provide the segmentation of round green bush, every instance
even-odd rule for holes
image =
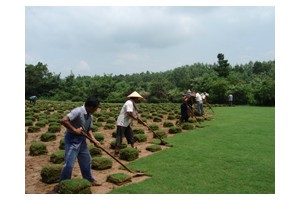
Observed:
[[[109,182],[113,183],[117,185],[121,185],[128,182],[131,182],[131,176],[128,175],[123,173],[115,173],[117,174],[112,174],[107,177],[107,182]]]
[[[48,152],[45,144],[43,143],[33,142],[30,147],[29,152],[30,150],[29,155],[34,156],[45,154],[49,153]]]
[[[163,123],[163,127],[170,127],[175,125],[170,121],[166,121]]]
[[[54,163],[55,164],[59,164],[64,162],[65,155],[65,151],[64,150],[60,150],[60,151],[55,152],[51,154],[50,158],[50,162]]]
[[[126,148],[120,150],[120,159],[130,161],[137,159],[139,155],[139,151],[135,148],[130,147],[126,147]]]
[[[60,182],[60,187],[58,192],[62,194],[91,194],[91,183],[86,179],[82,179],[76,178],[74,179],[70,179],[64,180]]]
[[[146,150],[153,152],[159,151],[162,150],[161,146],[159,145],[153,145],[146,147]]]
[[[102,170],[111,168],[112,166],[112,160],[108,158],[102,157],[96,157],[92,158],[92,169],[98,170]]]
[[[64,166],[47,166],[43,167],[40,173],[40,174],[42,178],[42,182],[47,183],[47,184],[58,183],[60,181],[60,177],[61,171],[63,167]]]
[[[182,129],[180,127],[176,126],[173,126],[169,128],[169,132],[170,134],[174,134],[182,132]]]
[[[134,136],[134,140],[138,142],[143,142],[147,141],[147,136],[144,134],[135,134]]]

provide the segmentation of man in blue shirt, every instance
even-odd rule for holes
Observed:
[[[91,171],[91,156],[87,146],[86,139],[82,132],[83,131],[92,139],[96,146],[101,144],[95,138],[92,133],[91,127],[92,127],[93,118],[92,114],[97,110],[100,103],[95,97],[89,97],[85,102],[84,106],[78,107],[74,109],[69,113],[61,120],[61,124],[67,129],[65,135],[65,159],[64,166],[62,170],[60,180],[71,179],[73,167],[77,157],[81,172],[83,177],[91,182],[92,186],[97,186],[101,185],[97,183],[93,177]],[[58,190],[57,188],[54,190]]]

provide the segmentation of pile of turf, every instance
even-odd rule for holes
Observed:
[[[146,147],[146,150],[153,152],[159,151],[162,150],[161,146],[159,145],[153,145]]]
[[[125,148],[121,150],[120,151],[120,159],[130,161],[137,159],[139,155],[139,151],[136,148],[128,147],[126,148]]]
[[[101,149],[96,147],[93,145],[89,145],[88,148],[90,152],[91,156],[101,156],[102,154],[102,153]]]
[[[56,135],[53,133],[45,132],[47,133],[43,133],[40,137],[40,140],[44,142],[52,141],[56,140]]]
[[[33,142],[30,147],[29,151],[29,155],[34,156],[45,154],[49,153],[48,152],[48,151],[45,144],[43,143]]]
[[[86,179],[80,179],[76,178],[78,179],[72,179],[64,180],[60,182],[60,187],[58,192],[62,194],[91,194],[91,183]]]
[[[112,167],[112,160],[108,158],[102,157],[96,157],[92,158],[92,169],[99,170],[103,170],[108,169]]]
[[[65,155],[65,151],[64,150],[60,150],[60,151],[55,152],[51,154],[50,158],[50,162],[54,163],[55,164],[59,164],[64,162]]]
[[[131,176],[128,175],[123,173],[115,173],[117,174],[112,174],[107,177],[107,182],[110,182],[117,185],[122,185],[128,182],[131,182]]]
[[[170,134],[174,134],[182,132],[182,129],[180,127],[176,126],[173,126],[169,128],[169,132]]]
[[[47,183],[47,184],[58,183],[60,181],[60,177],[61,171],[63,167],[64,166],[47,166],[43,167],[40,173],[40,174],[42,178],[42,182]]]
[[[135,134],[134,136],[134,140],[138,142],[146,142],[147,140],[147,136],[144,134]]]

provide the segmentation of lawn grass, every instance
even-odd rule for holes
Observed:
[[[214,108],[215,113],[214,120],[203,122],[207,127],[178,134],[165,140],[175,146],[171,148],[130,163],[128,166],[133,169],[143,170],[153,175],[152,177],[142,182],[115,189],[109,193],[115,194],[183,194],[275,194],[275,107],[261,107],[237,106],[235,107],[222,107]]]

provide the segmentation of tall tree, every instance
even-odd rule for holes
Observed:
[[[217,56],[218,60],[218,64],[220,64],[215,68],[214,69],[218,72],[219,76],[219,77],[223,77],[226,78],[229,74],[230,68],[230,64],[229,66],[228,60],[225,60],[224,54],[220,53]]]

